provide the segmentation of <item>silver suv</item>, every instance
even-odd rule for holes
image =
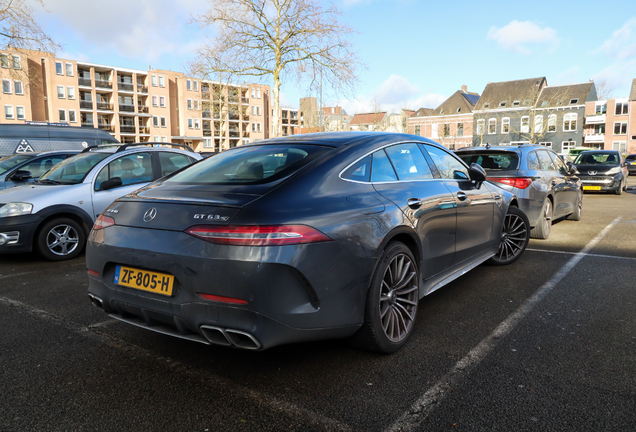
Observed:
[[[35,250],[45,258],[52,261],[72,259],[82,252],[87,236],[95,220],[114,200],[201,159],[200,155],[191,151],[135,144],[108,148],[90,147],[79,154],[63,161],[41,176],[37,182],[0,191],[0,253],[28,252]]]

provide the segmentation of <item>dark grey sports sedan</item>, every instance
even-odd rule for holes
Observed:
[[[256,350],[290,342],[349,337],[359,347],[387,353],[400,349],[412,331],[420,299],[484,262],[501,265],[515,261],[526,250],[530,225],[513,194],[485,181],[487,173],[477,164],[469,167],[447,149],[422,137],[400,134],[351,132],[304,135],[258,142],[221,153],[117,200],[100,216],[91,233],[86,254],[91,302],[113,317],[147,329],[198,342]]]

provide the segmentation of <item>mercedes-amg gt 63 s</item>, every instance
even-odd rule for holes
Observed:
[[[498,266],[516,261],[526,248],[529,237],[530,225],[513,194],[486,181],[487,174],[479,165],[468,166],[446,148],[419,136],[371,132],[347,132],[303,135],[263,141],[231,149],[161,179],[114,202],[98,218],[89,237],[86,255],[91,302],[114,318],[161,333],[203,343],[259,350],[286,343],[333,338],[348,338],[359,347],[385,353],[397,351],[412,333],[420,299],[486,261]]]

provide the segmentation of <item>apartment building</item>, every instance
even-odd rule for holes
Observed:
[[[345,112],[345,110],[338,106],[333,106],[318,108],[317,97],[306,97],[300,99],[300,133],[326,132],[341,131],[349,130],[349,123],[352,117]]]
[[[180,72],[150,68],[146,71],[56,58],[51,54],[38,51],[21,50],[0,53],[0,77],[3,86],[2,101],[4,112],[0,122],[46,121],[67,123],[74,126],[95,127],[107,131],[121,142],[170,142],[190,145],[197,151],[220,151],[253,141],[270,138],[269,86],[257,84],[223,84],[189,77]]]
[[[467,91],[467,86],[463,86],[457,91],[433,110],[422,108],[410,116],[407,120],[407,129],[409,133],[430,138],[452,150],[467,146],[472,146],[473,136],[473,110],[480,98],[479,94]]]
[[[636,153],[636,78],[632,86],[630,97],[612,99],[600,101],[591,101],[586,103],[585,114],[585,121],[583,141],[583,146],[595,149],[616,150],[624,154]]]
[[[300,109],[289,107],[281,107],[279,111],[279,123],[278,130],[279,136],[289,136],[294,135],[299,133],[300,129]],[[273,108],[272,113],[273,115]]]

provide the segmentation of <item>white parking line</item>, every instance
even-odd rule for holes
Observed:
[[[619,259],[632,260],[636,260],[636,257],[626,257],[609,255],[595,254],[586,254],[586,256],[593,257],[604,258]],[[561,251],[551,250],[547,250],[535,249],[527,248],[526,250],[528,251],[548,253],[575,255],[578,253],[576,252]]]
[[[488,336],[476,346],[464,357],[456,363],[454,367],[433,386],[426,391],[387,431],[411,431],[420,429],[423,422],[434,409],[442,403],[445,398],[462,377],[480,363],[497,345],[500,340],[514,329],[550,291],[565,277],[592,248],[598,244],[622,218],[618,216],[579,252],[575,254],[572,258],[514,312],[509,316]]]
[[[36,273],[38,272],[32,271],[34,272],[29,272],[10,274],[6,275],[0,274],[0,279],[3,279],[13,277],[21,276],[31,274]]]
[[[196,373],[212,382],[219,395],[228,394],[234,394],[249,400],[255,406],[268,408],[276,412],[281,412],[286,414],[300,422],[304,422],[311,429],[322,429],[346,432],[353,431],[351,427],[339,421],[267,394],[254,390],[213,374],[206,369],[197,369]],[[91,339],[99,344],[104,344],[110,347],[121,351],[130,356],[141,358],[151,358],[165,365],[173,372],[191,375],[195,372],[192,367],[168,357],[159,357],[153,352],[144,348],[121,339],[99,332],[97,326],[108,324],[108,321],[85,327],[59,317],[46,311],[35,308],[25,303],[0,296],[0,304],[15,307],[35,317],[57,324],[71,332]]]

